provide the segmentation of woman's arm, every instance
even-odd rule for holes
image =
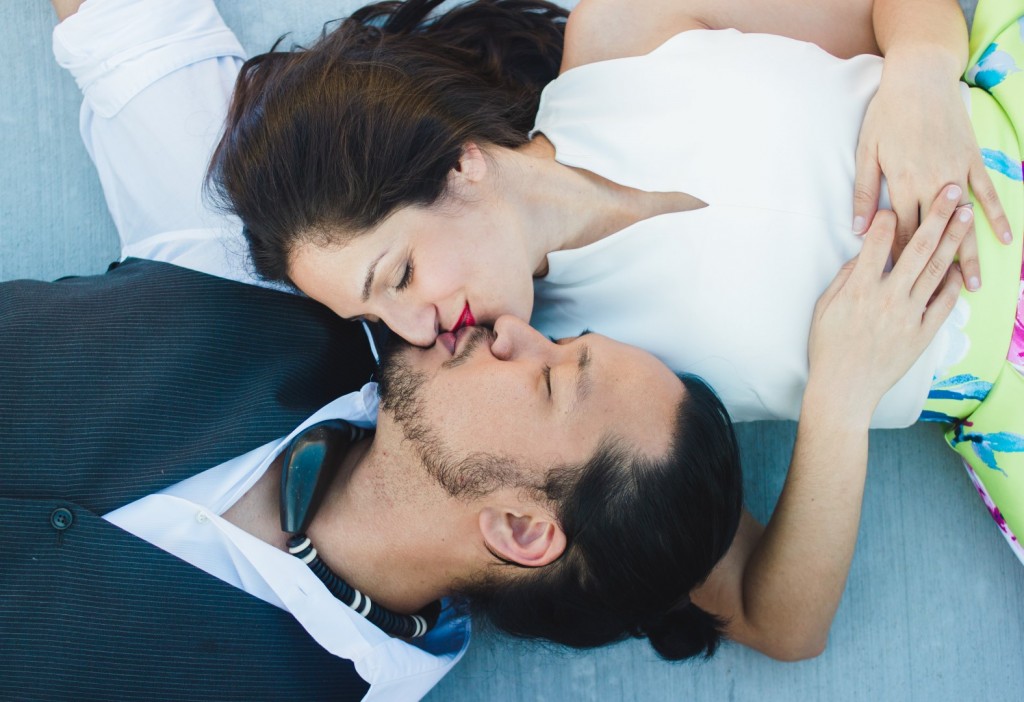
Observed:
[[[875,36],[886,61],[880,86],[864,117],[857,154],[857,169],[854,190],[854,231],[863,231],[878,206],[881,176],[887,179],[892,207],[899,219],[893,253],[898,258],[916,228],[922,214],[945,183],[956,183],[963,190],[962,203],[969,202],[968,185],[974,192],[992,226],[1005,244],[1012,239],[1008,222],[983,162],[960,91],[959,80],[965,69],[967,57],[967,31],[962,11],[954,0],[875,0],[872,16]],[[973,228],[960,250],[960,262],[968,289],[974,290],[982,283]]]
[[[792,462],[775,511],[764,530],[746,514],[734,544],[705,585],[693,594],[694,603],[728,620],[728,636],[778,659],[794,660],[817,655],[823,648],[847,578],[858,530],[868,455],[868,425],[878,401],[917,359],[955,305],[961,281],[958,271],[947,274],[957,248],[971,225],[970,208],[957,208],[960,190],[953,185],[942,192],[891,274],[884,271],[896,227],[892,212],[879,212],[868,232],[860,255],[844,267],[816,305],[808,349],[810,369]]]
[[[601,60],[646,54],[679,32],[700,28],[715,29],[734,28],[742,31],[775,34],[817,44],[830,53],[843,58],[865,53],[879,53],[872,25],[872,0],[694,0],[581,0],[571,14],[567,25],[562,70]]]
[[[903,58],[921,51],[928,52],[930,58],[938,63],[938,68],[944,71],[947,79],[957,80],[962,74],[966,66],[967,54],[967,36],[965,20],[958,4],[953,0],[873,0],[872,21],[877,43],[882,54],[888,58]]]

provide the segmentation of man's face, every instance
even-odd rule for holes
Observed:
[[[518,484],[520,469],[541,477],[553,466],[581,464],[593,455],[604,438],[614,437],[627,447],[654,458],[664,455],[669,447],[676,409],[684,388],[672,371],[648,353],[596,334],[552,342],[515,317],[499,317],[492,332],[479,327],[462,328],[456,335],[442,334],[435,345],[426,349],[400,344],[383,363],[381,383],[381,413],[378,436],[387,435],[391,424],[416,447],[429,471],[453,494],[479,495],[500,486]]]

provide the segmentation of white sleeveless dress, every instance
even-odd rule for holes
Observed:
[[[806,346],[814,304],[843,263],[857,254],[862,241],[851,232],[855,148],[864,113],[879,84],[883,60],[869,55],[841,61],[811,44],[780,37],[727,30],[694,30],[679,34],[649,54],[585,65],[565,72],[543,91],[534,133],[543,133],[554,145],[558,162],[593,172],[619,184],[649,191],[690,193],[708,203],[706,209],[651,217],[586,247],[548,254],[548,276],[535,282],[534,326],[555,337],[576,335],[586,328],[649,350],[675,370],[699,374],[714,387],[736,421],[797,418],[808,373]],[[873,419],[873,427],[897,427],[912,424],[919,415],[935,372],[967,342],[949,321],[917,363],[883,399]]]

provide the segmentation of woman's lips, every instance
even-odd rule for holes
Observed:
[[[474,317],[470,309],[469,303],[467,302],[458,320],[454,326],[450,331],[454,333],[458,331],[463,327],[468,326],[475,326],[476,322]]]

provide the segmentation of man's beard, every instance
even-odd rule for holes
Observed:
[[[452,497],[461,498],[481,497],[500,487],[521,484],[522,472],[514,460],[483,452],[473,452],[465,456],[456,456],[439,437],[436,428],[431,426],[425,416],[429,401],[424,392],[427,374],[412,367],[408,360],[409,354],[417,352],[415,348],[397,339],[390,342],[382,354],[378,385],[381,411],[389,414],[401,429],[405,440],[411,443],[427,471]],[[460,353],[444,364],[445,369],[460,365],[478,343],[485,337],[486,333],[466,340]]]
[[[421,438],[416,431],[424,431],[428,436],[431,432],[424,426],[410,433],[410,425],[419,423],[418,418],[422,412],[422,387],[427,378],[425,372],[414,370],[408,360],[408,353],[415,353],[415,348],[400,339],[391,339],[381,353],[378,392],[381,410],[389,413],[402,428],[406,439],[418,444]]]

